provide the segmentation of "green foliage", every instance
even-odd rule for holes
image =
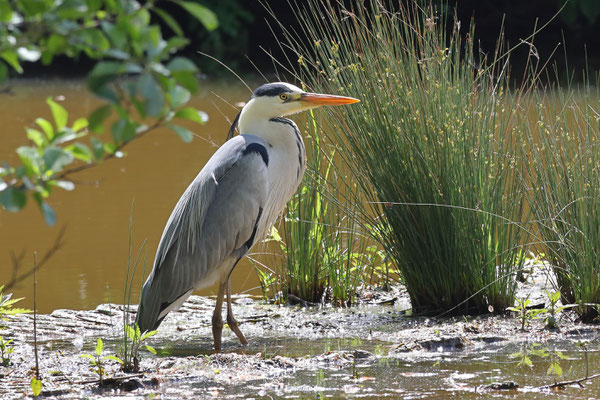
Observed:
[[[134,0],[60,2],[21,0],[13,2],[4,2],[0,20],[0,82],[7,78],[9,68],[21,74],[23,62],[41,60],[46,66],[58,55],[77,58],[84,54],[96,62],[87,80],[89,90],[105,102],[86,118],[80,117],[69,122],[69,112],[53,99],[47,99],[53,121],[36,118],[37,128],[26,128],[26,134],[32,145],[17,148],[20,165],[11,166],[5,163],[0,170],[0,204],[6,211],[17,212],[25,206],[30,193],[39,206],[47,223],[52,226],[56,221],[56,213],[46,201],[55,186],[70,191],[75,187],[68,175],[98,164],[107,159],[124,156],[122,149],[130,142],[157,127],[168,124],[187,142],[194,136],[185,128],[170,123],[174,121],[191,121],[202,124],[206,121],[206,115],[185,104],[198,89],[197,68],[188,58],[173,55],[189,43],[178,24],[167,12],[157,7],[154,1],[140,3]],[[209,30],[218,25],[215,14],[204,6],[191,2],[174,0]],[[167,22],[176,35],[168,39],[164,38],[159,26],[151,22],[152,12]],[[110,123],[110,139],[104,132],[109,120],[115,121]]]
[[[3,366],[9,366],[11,362],[10,361],[10,354],[12,354],[14,350],[13,346],[9,346],[12,341],[13,343],[13,339],[7,340],[5,342],[4,337],[0,336],[0,365]]]
[[[473,29],[463,34],[459,23],[438,18],[435,10],[414,5],[387,8],[388,2],[369,1],[345,8],[341,3],[324,0],[312,0],[295,9],[308,41],[291,32],[285,33],[287,42],[299,55],[296,73],[311,90],[343,94],[362,99],[358,106],[325,110],[334,125],[329,134],[342,150],[337,153],[359,183],[364,197],[373,207],[362,216],[374,229],[373,233],[400,272],[416,312],[434,314],[451,311],[457,313],[488,312],[491,306],[499,311],[512,304],[516,287],[515,276],[523,261],[518,249],[525,231],[520,224],[524,215],[517,142],[519,133],[515,122],[519,97],[507,96],[508,83],[502,48],[491,54],[489,60],[482,59],[473,41]]]

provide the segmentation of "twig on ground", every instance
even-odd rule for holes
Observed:
[[[554,384],[541,386],[537,388],[541,390],[542,390],[563,388],[570,385],[576,384],[583,388],[585,386],[581,383],[600,377],[600,373],[596,374],[582,378],[567,381],[555,382]]]

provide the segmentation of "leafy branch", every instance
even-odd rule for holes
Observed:
[[[10,68],[18,73],[23,73],[22,62],[40,61],[47,66],[58,55],[76,58],[84,55],[97,62],[87,77],[87,88],[105,103],[85,117],[78,117],[69,123],[69,112],[53,98],[46,99],[52,115],[52,122],[40,117],[35,119],[36,126],[24,129],[30,144],[16,149],[20,165],[0,164],[0,207],[11,212],[18,212],[25,206],[30,195],[36,201],[49,225],[56,224],[56,213],[46,201],[55,187],[70,191],[76,188],[71,175],[98,165],[104,161],[125,156],[124,147],[156,128],[167,126],[188,143],[194,135],[178,121],[189,121],[202,124],[207,121],[207,114],[187,105],[192,95],[198,92],[197,67],[188,59],[175,54],[189,43],[177,21],[152,1],[141,3],[136,0],[51,2],[18,0],[0,3],[0,83],[8,77]],[[215,29],[218,25],[215,15],[208,8],[193,2],[172,0],[201,22],[208,30]],[[159,25],[151,23],[151,14],[158,16],[175,34],[169,38],[164,37]],[[110,139],[105,131],[110,123]]]

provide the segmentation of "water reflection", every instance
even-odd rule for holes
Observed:
[[[128,251],[129,219],[133,201],[133,251],[137,252],[145,238],[148,242],[141,260],[146,260],[146,274],[150,270],[156,248],[165,223],[178,198],[215,150],[224,140],[236,110],[225,102],[233,104],[248,100],[248,90],[239,83],[205,83],[201,93],[192,100],[192,104],[210,115],[207,125],[188,124],[188,128],[199,135],[191,144],[185,144],[169,129],[155,131],[125,148],[128,154],[124,159],[111,161],[73,176],[77,185],[75,192],[66,192],[56,188],[48,202],[59,213],[57,226],[48,228],[36,206],[31,201],[23,212],[15,214],[0,211],[0,284],[9,281],[13,274],[13,258],[19,260],[21,273],[32,267],[33,252],[37,250],[39,260],[52,245],[61,227],[67,225],[63,246],[38,273],[38,309],[43,313],[58,308],[88,309],[104,302],[122,302]],[[87,92],[84,81],[34,81],[10,83],[10,91],[0,93],[0,119],[3,124],[3,138],[0,150],[0,160],[16,163],[17,157],[14,151],[19,146],[28,144],[23,127],[34,127],[36,117],[52,119],[45,101],[48,96],[57,99],[70,111],[70,122],[81,116],[87,116],[100,103]],[[233,275],[232,290],[236,292],[259,286],[249,262],[240,263]],[[20,304],[32,308],[32,276],[13,289],[15,296],[27,298]],[[137,302],[142,281],[140,272],[133,284],[132,302]],[[205,295],[216,293],[216,287],[199,292]]]

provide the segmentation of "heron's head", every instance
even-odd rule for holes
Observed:
[[[262,117],[271,118],[289,115],[317,107],[328,105],[338,105],[354,103],[360,101],[354,98],[324,94],[309,93],[291,84],[283,82],[265,84],[256,89],[246,106],[249,112],[256,113]]]
[[[262,85],[254,91],[251,98],[238,115],[232,125],[228,134],[227,139],[232,138],[239,120],[239,125],[240,129],[255,127],[265,123],[273,118],[289,115],[317,107],[328,105],[336,105],[349,104],[359,102],[359,100],[353,98],[333,95],[312,93],[306,92],[299,88],[291,84],[283,82],[275,82]]]

